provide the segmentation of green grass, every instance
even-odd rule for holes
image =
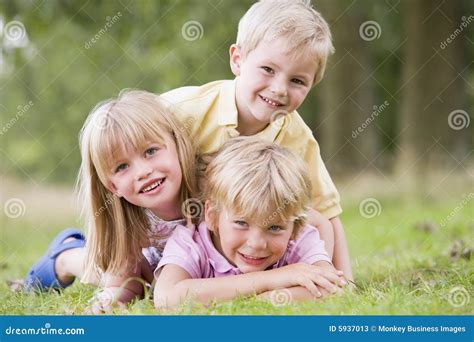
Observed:
[[[369,314],[379,315],[428,314],[472,314],[474,310],[474,292],[473,257],[456,255],[474,246],[473,200],[463,206],[443,228],[440,224],[462,200],[461,196],[456,199],[441,201],[432,199],[424,200],[379,199],[382,208],[379,216],[369,219],[360,215],[358,201],[346,204],[342,218],[349,241],[355,278],[358,288],[338,296],[315,302],[296,303],[280,306],[250,298],[215,304],[208,307],[187,303],[176,311],[159,312],[154,309],[151,301],[146,299],[134,302],[125,309],[115,309],[114,314],[223,314],[227,315],[242,314],[258,315]],[[12,219],[2,216],[0,259],[0,314],[86,314],[87,303],[96,289],[78,282],[62,293],[26,294],[12,292],[6,284],[7,280],[22,278],[32,263],[43,253],[49,242],[57,232],[75,221],[73,217],[47,219],[25,215],[19,218]],[[420,222],[428,222],[422,229],[417,228]]]

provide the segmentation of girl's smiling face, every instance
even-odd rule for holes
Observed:
[[[294,222],[281,222],[277,219],[262,225],[262,222],[241,217],[230,209],[223,208],[220,212],[211,214],[218,215],[217,226],[212,228],[213,233],[211,233],[213,242],[216,248],[230,263],[239,268],[242,273],[246,273],[265,270],[276,263],[283,257],[293,233],[294,226]],[[209,220],[210,208],[206,205],[206,220],[208,223],[213,220]]]
[[[182,174],[177,149],[175,144],[171,137],[164,137],[165,144],[161,144],[150,141],[145,143],[142,150],[135,150],[121,145],[109,171],[109,182],[108,189],[118,196],[124,198],[130,203],[140,207],[151,209],[156,215],[165,220],[171,220],[181,217],[180,208],[180,192],[182,180]]]

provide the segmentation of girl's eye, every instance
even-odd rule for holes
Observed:
[[[124,163],[123,163],[119,165],[118,165],[115,170],[115,173],[117,173],[124,170],[128,167],[128,164]]]
[[[298,79],[293,79],[292,82],[296,84],[302,85],[306,85],[305,84],[302,80]]]
[[[145,151],[145,155],[148,156],[154,155],[158,150],[158,148],[154,147],[150,148],[149,148]]]
[[[275,225],[270,226],[269,229],[268,227],[269,231],[276,233],[280,232],[280,231],[284,230],[281,226]]]
[[[263,66],[262,69],[266,71],[268,73],[273,73],[273,69],[269,67],[265,66]]]

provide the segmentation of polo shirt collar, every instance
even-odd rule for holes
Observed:
[[[230,136],[233,137],[240,136],[236,129],[238,124],[238,112],[236,104],[236,98],[235,94],[236,88],[236,81],[235,80],[229,80],[222,83],[217,107],[218,123],[221,126],[228,126]],[[260,138],[271,142],[275,141],[282,129],[288,125],[291,119],[292,118],[279,118],[278,120],[270,124],[263,130],[255,135]],[[294,115],[292,113],[288,115]]]
[[[229,272],[232,274],[241,274],[240,270],[232,265],[215,247],[210,236],[211,232],[208,230],[207,226],[204,222],[199,225],[198,230],[211,265],[217,273],[221,274],[225,274]]]
[[[221,126],[230,126],[234,128],[237,127],[238,119],[238,110],[237,110],[235,93],[236,85],[235,80],[229,80],[223,82],[221,86],[219,98],[217,107],[218,123]]]

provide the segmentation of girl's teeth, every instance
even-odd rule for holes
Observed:
[[[163,180],[160,180],[154,183],[142,190],[142,192],[147,192],[152,190],[160,185],[161,185],[162,181]]]

